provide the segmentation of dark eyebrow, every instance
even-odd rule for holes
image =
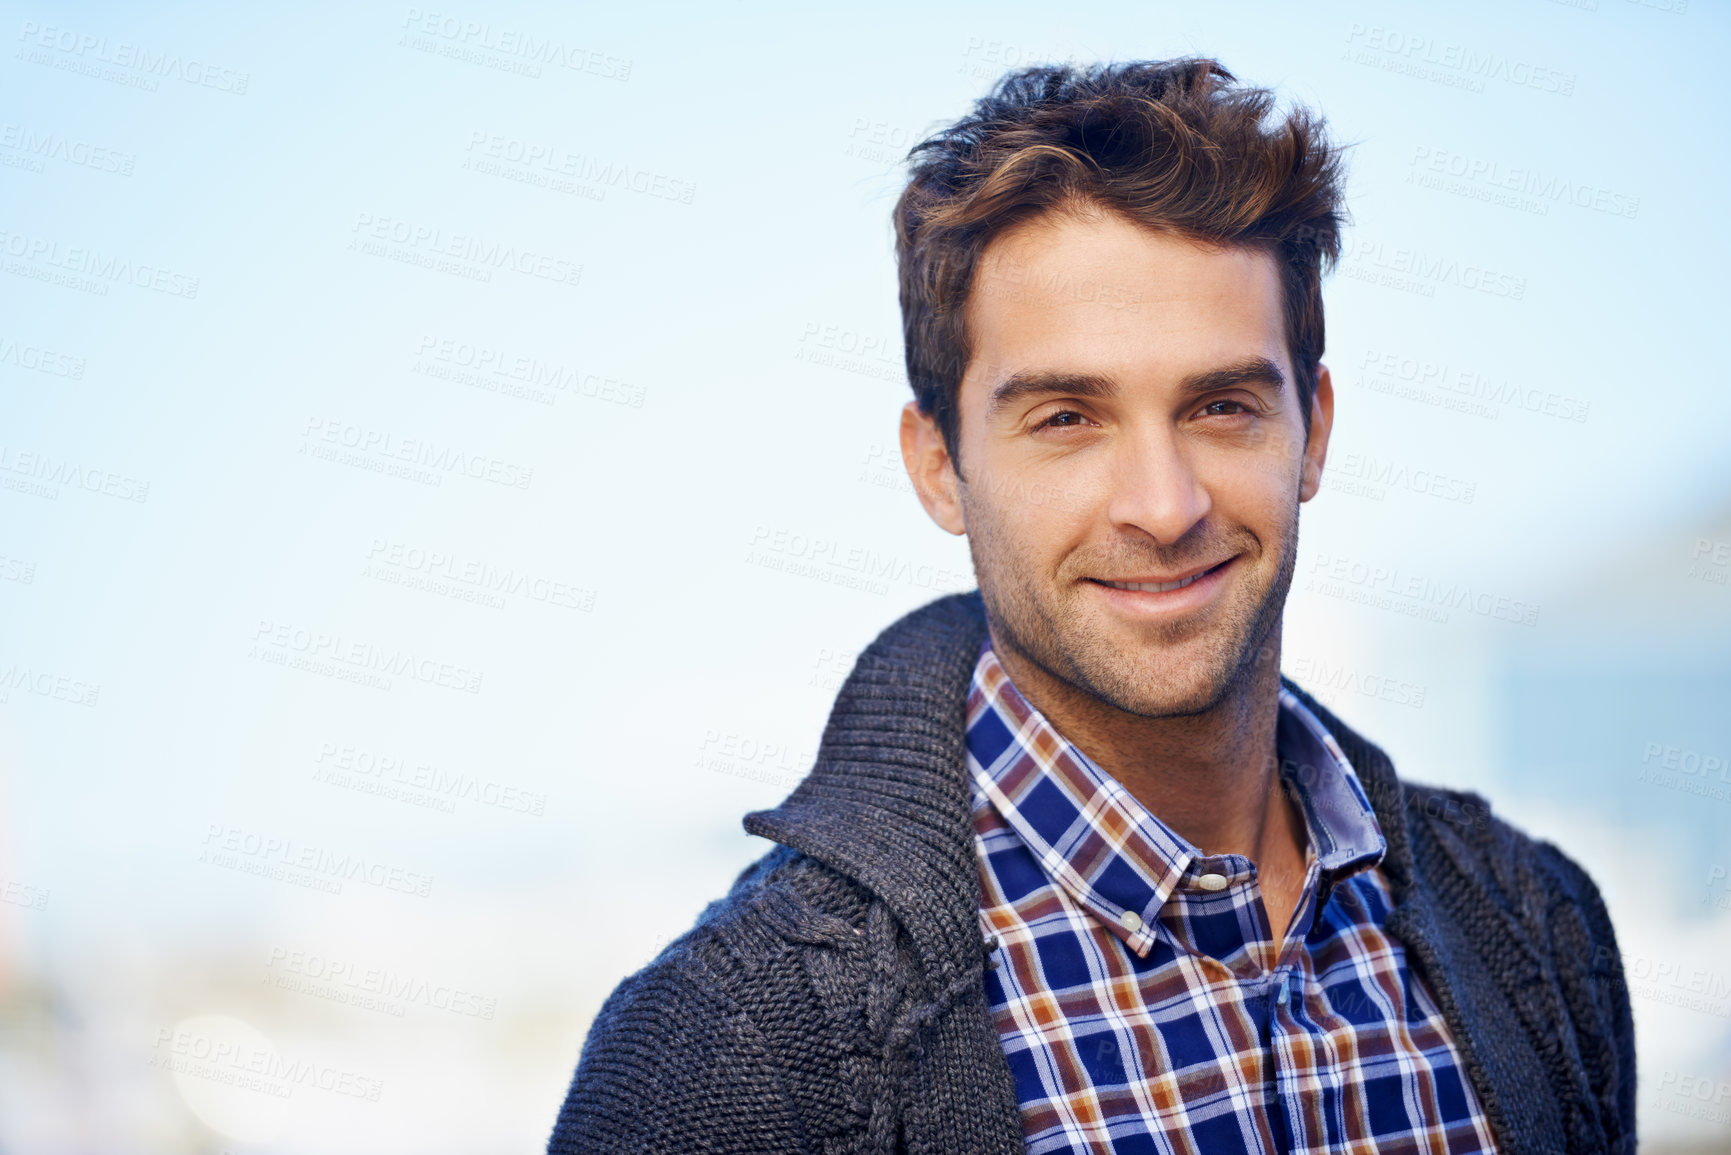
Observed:
[[[1099,399],[1113,398],[1118,394],[1118,383],[1104,375],[1041,370],[1016,372],[997,385],[988,396],[987,420],[1023,398],[1060,394]],[[1186,398],[1246,384],[1262,384],[1278,392],[1286,388],[1285,376],[1278,365],[1267,357],[1253,356],[1226,366],[1192,374],[1181,380],[1178,387],[1180,396]]]
[[[1101,399],[1117,396],[1118,388],[1116,381],[1101,375],[1072,373],[1060,371],[1029,370],[1016,372],[997,385],[989,395],[986,415],[988,420],[1017,401],[1027,397],[1060,394]]]
[[[1180,394],[1187,397],[1204,394],[1241,385],[1258,384],[1267,386],[1278,393],[1287,388],[1285,376],[1277,363],[1264,356],[1253,356],[1223,367],[1194,374],[1183,379],[1179,385]]]

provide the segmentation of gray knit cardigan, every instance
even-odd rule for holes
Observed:
[[[746,815],[745,829],[781,844],[743,872],[725,897],[710,904],[692,929],[613,991],[594,1021],[550,1141],[549,1152],[783,1153],[906,1152],[936,1155],[1022,1152],[1024,1144],[1011,1076],[985,1001],[977,874],[965,764],[965,701],[985,622],[978,591],[940,598],[894,623],[862,654],[836,698],[811,772],[779,807]],[[1630,1005],[1612,927],[1594,883],[1562,852],[1495,819],[1478,795],[1401,783],[1384,753],[1286,681],[1338,738],[1373,803],[1388,844],[1384,865],[1397,903],[1388,925],[1438,998],[1503,1152],[1634,1152],[1635,1072]]]

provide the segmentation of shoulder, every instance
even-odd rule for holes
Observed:
[[[1615,941],[1606,905],[1592,877],[1575,859],[1551,841],[1531,835],[1496,812],[1491,803],[1481,793],[1398,778],[1399,807],[1420,884],[1460,890],[1462,884],[1490,900],[1537,943],[1554,943],[1560,933],[1570,940],[1567,956],[1554,959],[1565,967],[1578,962],[1601,974],[1615,961]],[[1588,953],[1576,956],[1573,946],[1588,945]]]
[[[1405,814],[1417,862],[1433,871],[1445,864],[1483,884],[1515,919],[1534,927],[1550,927],[1561,918],[1580,919],[1596,938],[1610,937],[1610,921],[1601,893],[1587,870],[1555,843],[1529,834],[1495,812],[1490,802],[1476,792],[1403,780],[1401,784]]]
[[[1477,793],[1409,783],[1406,788],[1416,849],[1432,848],[1431,861],[1443,856],[1462,874],[1475,878],[1535,942],[1545,946],[1561,982],[1597,995],[1595,1001],[1605,1006],[1627,1002],[1621,959],[1612,920],[1598,885],[1585,868],[1554,842],[1530,835],[1494,813],[1489,803]]]
[[[1554,1027],[1545,1036],[1543,1050],[1562,1047],[1580,1098],[1575,1126],[1588,1128],[1608,1150],[1634,1151],[1636,1060],[1631,1002],[1616,934],[1600,890],[1586,870],[1553,842],[1531,836],[1493,813],[1482,796],[1469,792],[1408,783],[1409,819],[1420,880],[1488,957],[1504,955],[1505,946],[1520,943],[1536,958]],[[1515,1004],[1538,996],[1530,990],[1510,995]]]
[[[862,937],[851,917],[865,918],[866,900],[850,883],[807,857],[778,846],[740,873],[727,895],[709,904],[691,928],[613,990],[590,1027],[548,1150],[555,1153],[570,1151],[797,1150],[804,1142],[793,1105],[809,1075],[785,1059],[790,1038],[808,1045],[834,1035],[833,1012],[812,982],[807,952],[858,956]]]
[[[611,1024],[608,1013],[616,1004],[641,1016],[655,1013],[672,1002],[694,998],[729,1001],[744,1009],[765,1000],[765,986],[783,986],[800,978],[788,966],[791,957],[813,947],[858,954],[870,896],[846,878],[813,859],[785,846],[777,846],[743,870],[725,895],[709,903],[690,928],[666,946],[654,960],[620,984],[595,1022],[597,1030]]]
[[[787,956],[808,947],[857,952],[872,896],[849,879],[811,857],[779,844],[741,872],[726,895],[710,903],[687,933],[669,945],[649,968],[662,967],[695,974],[705,981],[739,993],[766,971],[780,972]]]

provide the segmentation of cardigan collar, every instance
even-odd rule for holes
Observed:
[[[858,659],[835,700],[812,769],[780,806],[746,815],[745,830],[792,847],[842,872],[878,896],[907,930],[931,985],[942,988],[982,962],[978,918],[979,894],[966,765],[966,700],[977,656],[987,633],[983,602],[976,590],[947,596],[916,609],[886,628]],[[1283,676],[1282,684],[1323,720],[1356,771],[1388,844],[1383,866],[1398,903],[1413,881],[1412,856],[1398,782],[1386,754],[1344,726]]]

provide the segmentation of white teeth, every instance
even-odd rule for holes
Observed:
[[[1134,583],[1108,582],[1102,583],[1119,589],[1149,592],[1165,592],[1182,588],[1196,581],[1208,571],[1205,571],[1187,578],[1168,583]]]

